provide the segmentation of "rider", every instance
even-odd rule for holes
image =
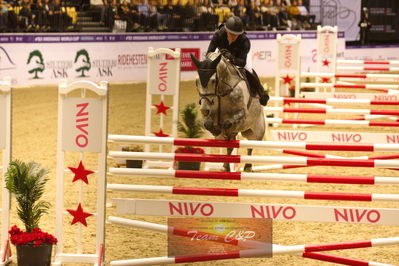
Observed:
[[[251,44],[243,29],[243,22],[238,16],[232,16],[226,20],[226,24],[222,24],[213,36],[208,48],[207,53],[213,52],[218,48],[225,58],[229,60],[235,65],[241,68],[244,68],[246,64],[247,55],[250,49]],[[245,68],[245,72],[252,91],[258,93],[260,104],[265,106],[269,100],[269,96],[265,92],[255,71],[250,71]]]

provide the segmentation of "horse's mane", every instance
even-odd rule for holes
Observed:
[[[239,67],[234,64],[229,60],[222,56],[222,57],[217,67],[218,77],[220,80],[224,80],[224,83],[230,85],[228,86],[233,86],[240,81],[245,79],[241,72],[240,73]],[[211,59],[212,58],[216,58],[220,53],[217,52],[213,54],[209,54]]]

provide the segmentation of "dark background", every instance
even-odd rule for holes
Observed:
[[[376,43],[386,42],[391,43],[399,43],[399,1],[395,0],[362,0],[362,9],[364,7],[368,8],[369,16],[369,20],[372,24],[369,34],[369,41]]]

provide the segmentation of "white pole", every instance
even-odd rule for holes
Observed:
[[[150,93],[149,82],[151,78],[151,72],[150,70],[153,63],[152,57],[153,58],[155,54],[154,48],[150,47],[148,48],[147,59],[147,79],[146,96],[146,100],[145,121],[145,134],[146,136],[150,136],[152,135],[151,131],[151,127],[152,107],[152,94]],[[146,143],[144,151],[149,152],[150,150],[150,145]]]
[[[64,206],[64,153],[62,150],[62,140],[63,138],[62,131],[63,122],[62,124],[63,105],[63,101],[65,94],[60,93],[67,88],[67,80],[62,80],[59,85],[58,100],[58,122],[57,145],[57,166],[56,193],[57,197],[56,198],[56,237],[58,241],[55,252],[55,256],[63,253],[63,228]]]
[[[376,60],[377,61],[370,60],[372,61],[362,60],[337,60],[337,63],[340,64],[369,64],[376,65],[374,64],[383,65],[399,65],[399,61],[397,60],[384,61],[380,61]]]

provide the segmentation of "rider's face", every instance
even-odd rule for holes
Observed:
[[[233,43],[239,36],[240,35],[233,34],[227,31],[227,36],[229,43]]]

